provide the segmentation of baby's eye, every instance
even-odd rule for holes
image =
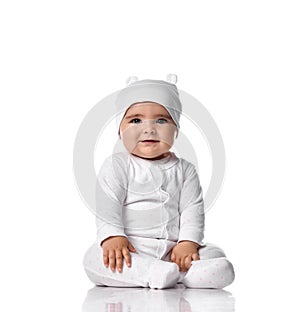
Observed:
[[[136,118],[133,119],[129,122],[131,123],[135,123],[135,124],[143,122],[140,120],[142,119]]]
[[[164,124],[168,122],[166,119],[162,118],[161,118],[156,121],[156,122],[160,124]]]

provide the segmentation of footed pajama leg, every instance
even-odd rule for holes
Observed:
[[[83,264],[86,272],[90,280],[97,285],[101,285],[121,287],[144,287],[157,288],[159,289],[173,287],[179,279],[180,274],[176,264],[158,259],[144,254],[131,253],[131,266],[129,269],[124,262],[122,272],[113,272],[108,268],[104,266],[103,261],[102,247],[95,242],[87,251],[84,257]]]
[[[200,260],[192,261],[192,265],[182,280],[182,282],[186,287],[193,288],[222,288],[227,286],[233,282],[234,278],[234,270],[232,265],[227,259],[222,249],[216,246],[211,244],[207,244],[206,246],[200,248],[199,251]]]

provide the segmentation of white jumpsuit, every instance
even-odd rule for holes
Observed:
[[[234,278],[234,271],[231,263],[227,260],[223,251],[217,246],[203,243],[204,221],[204,209],[201,185],[194,165],[183,159],[179,158],[173,153],[168,157],[158,160],[149,160],[143,159],[126,152],[114,154],[105,160],[98,176],[98,183],[96,195],[96,210],[97,237],[96,242],[86,252],[83,263],[86,272],[91,281],[98,285],[129,287],[138,286],[156,288],[164,288],[173,287],[176,283],[181,282],[187,287],[202,288],[222,288],[230,284]],[[121,273],[112,271],[103,265],[101,241],[111,236],[126,236],[138,252],[131,254],[131,268],[124,265]],[[200,245],[199,252],[200,260],[194,261],[188,272],[179,272],[178,265],[170,261],[171,250],[181,240],[193,241]]]

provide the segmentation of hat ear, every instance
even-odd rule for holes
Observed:
[[[128,85],[129,85],[134,82],[138,81],[138,77],[136,76],[131,76],[127,78],[126,83]]]
[[[166,78],[166,81],[170,83],[175,84],[177,83],[177,75],[175,74],[168,74]]]

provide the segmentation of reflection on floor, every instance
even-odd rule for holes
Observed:
[[[121,288],[96,286],[89,290],[82,306],[82,312],[98,312],[102,311],[115,312],[129,312],[156,311],[169,312],[167,311],[178,312],[227,312],[233,312],[235,303],[234,298],[229,291],[212,289],[188,289],[179,283],[176,288],[160,290],[145,288]]]

